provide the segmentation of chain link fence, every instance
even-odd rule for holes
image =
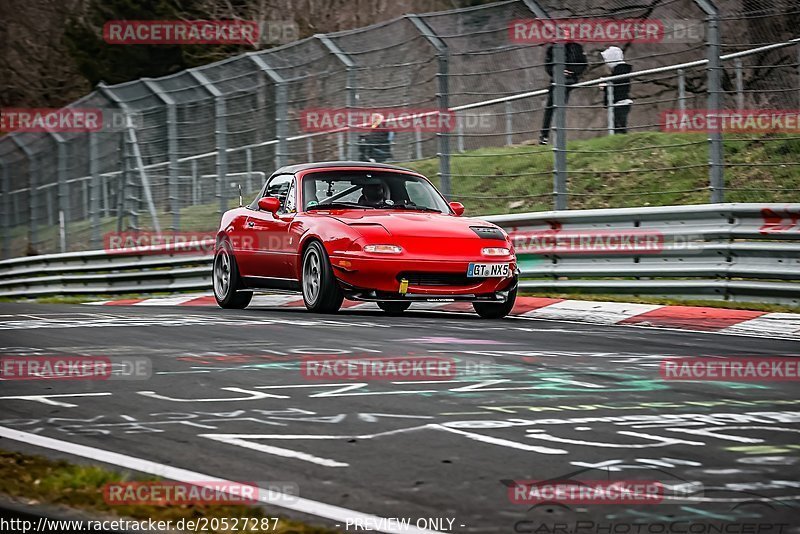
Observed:
[[[357,128],[308,131],[303,116],[313,109],[367,109],[446,110],[456,118],[453,128],[435,133],[421,128],[393,132],[384,159],[414,168],[431,177],[448,198],[464,202],[470,214],[508,213],[557,208],[619,207],[733,201],[800,201],[800,136],[788,134],[669,133],[663,131],[662,112],[671,109],[800,109],[800,7],[793,0],[727,0],[716,6],[708,0],[654,0],[646,3],[610,0],[602,5],[586,0],[510,0],[458,10],[412,15],[360,29],[310,37],[292,44],[246,54],[167,77],[104,86],[68,107],[103,110],[104,128],[92,133],[14,133],[0,138],[2,257],[101,248],[108,231],[213,231],[221,212],[238,203],[238,186],[249,200],[271,172],[281,165],[311,161],[363,159],[366,142]],[[588,66],[578,81],[564,79],[569,56],[562,41],[553,46],[553,81],[546,70],[548,42],[519,42],[512,32],[514,22],[549,18],[565,21],[655,20],[670,30],[660,42],[583,42]],[[631,101],[625,134],[614,121],[617,108],[603,85],[629,84]],[[633,72],[613,75],[599,53],[613,45],[620,47]],[[547,146],[538,144],[551,88],[554,112]]]

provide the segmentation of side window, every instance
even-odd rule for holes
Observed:
[[[279,175],[272,178],[267,184],[264,192],[264,196],[277,197],[281,202],[281,211],[286,211],[287,198],[294,179],[293,175]],[[292,207],[294,207],[294,199],[292,199]]]
[[[288,213],[292,213],[296,212],[296,200],[295,187],[294,180],[291,180],[289,188],[286,197],[282,204],[281,211]]]

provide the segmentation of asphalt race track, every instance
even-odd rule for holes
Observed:
[[[374,311],[344,310],[333,316],[308,314],[305,310],[253,308],[242,311],[197,308],[4,304],[0,306],[0,343],[3,355],[149,357],[153,375],[147,380],[1,381],[0,395],[0,447],[42,452],[59,457],[80,457],[179,476],[295,485],[300,499],[285,496],[276,512],[344,530],[349,517],[409,518],[421,530],[499,533],[575,534],[684,533],[768,534],[800,532],[800,405],[797,382],[710,382],[666,381],[660,374],[661,361],[673,356],[780,356],[800,353],[798,342],[716,334],[511,318],[492,322],[470,315],[420,311],[393,318]],[[308,379],[301,371],[300,359],[309,356],[444,356],[474,363],[473,372],[449,380],[375,381]],[[509,498],[510,480],[658,480],[670,492],[660,504],[514,504]],[[444,523],[416,521],[421,518],[444,519]]]

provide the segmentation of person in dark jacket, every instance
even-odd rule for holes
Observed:
[[[604,91],[604,104],[607,108],[610,100],[613,102],[614,130],[615,134],[623,134],[627,133],[627,125],[628,117],[633,102],[630,98],[631,83],[630,78],[627,78],[611,82],[611,84],[601,84],[601,87]],[[624,61],[624,53],[619,47],[611,46],[605,50],[601,54],[610,73],[614,76],[632,73],[632,66]]]
[[[373,122],[367,132],[360,133],[358,140],[360,161],[377,162],[382,163],[392,158],[391,147],[391,143],[393,136],[393,132],[389,128],[385,127],[383,114],[375,113],[372,118]]]
[[[568,103],[570,94],[573,85],[579,81],[580,77],[586,69],[588,64],[582,45],[575,42],[567,42],[565,45],[565,67],[564,71],[566,87],[565,98],[565,103]],[[554,45],[551,44],[546,50],[545,69],[551,80],[545,112],[539,140],[540,145],[548,145],[553,112],[554,86],[552,82],[554,77],[553,71],[554,67]]]

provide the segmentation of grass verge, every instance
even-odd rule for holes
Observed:
[[[268,515],[262,507],[250,506],[196,505],[168,506],[149,506],[142,505],[120,506],[107,504],[103,497],[104,484],[130,480],[122,474],[95,466],[75,465],[62,460],[53,460],[40,456],[0,450],[0,493],[23,500],[32,505],[41,504],[65,506],[106,517],[117,516],[140,520],[170,520],[174,523],[180,519],[195,520],[201,518],[274,518],[276,514]],[[270,532],[278,534],[335,534],[336,530],[310,526],[296,521],[280,518],[279,522],[270,521],[270,527],[277,525]],[[206,530],[206,532],[230,532],[225,530]],[[155,478],[137,478],[136,480],[159,480]],[[251,532],[241,529],[237,532]]]

